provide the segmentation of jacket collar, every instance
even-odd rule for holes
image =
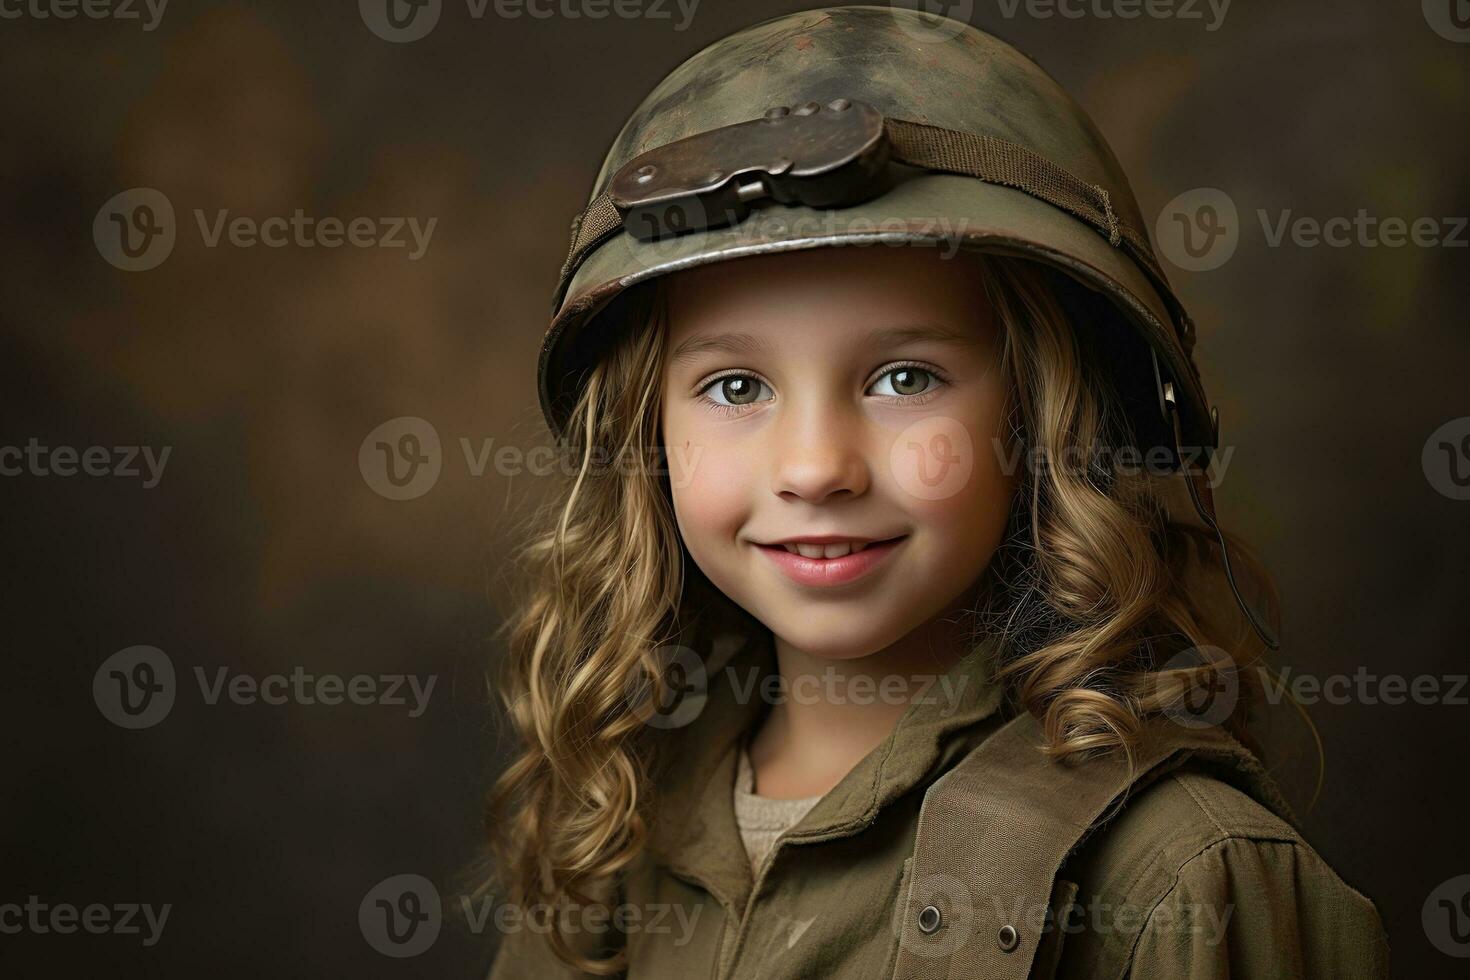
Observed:
[[[704,659],[707,700],[695,720],[686,726],[661,732],[663,756],[655,771],[656,803],[648,837],[648,855],[677,875],[701,885],[739,915],[755,882],[734,818],[732,794],[740,740],[764,713],[760,681],[778,672],[770,631],[750,630],[744,642],[728,644]],[[998,725],[1003,692],[992,679],[996,643],[988,636],[911,704],[887,738],[857,764],[784,838],[791,843],[804,843],[848,837],[873,823],[882,808],[920,784],[939,777],[994,727],[980,723],[989,720]]]

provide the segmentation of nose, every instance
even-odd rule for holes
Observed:
[[[820,503],[835,497],[861,495],[869,489],[870,469],[863,447],[863,423],[859,413],[845,411],[839,406],[814,401],[800,406],[793,406],[776,421],[773,452],[772,491],[783,499]]]

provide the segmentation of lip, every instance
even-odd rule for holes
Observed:
[[[836,558],[809,558],[789,552],[782,546],[787,543],[827,544],[848,541],[862,541],[866,539],[835,535],[794,537],[770,544],[755,545],[790,579],[800,585],[819,587],[835,587],[856,581],[870,574],[884,563],[891,554],[908,539],[906,535],[870,543],[861,551]]]
[[[793,536],[764,543],[768,545],[801,544],[819,544],[823,545],[850,541],[865,544],[885,539],[836,534],[829,534],[825,535],[809,535]]]

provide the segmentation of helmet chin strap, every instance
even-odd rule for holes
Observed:
[[[1185,465],[1180,421],[1173,382],[1168,380],[1162,384],[1162,403],[1173,430],[1176,454],[1195,511],[1215,536],[1219,545],[1226,577],[1239,608],[1245,613],[1255,632],[1266,646],[1273,651],[1280,649],[1279,640],[1258,612],[1246,602],[1236,582],[1230,560],[1230,551],[1215,512],[1212,489],[1207,478],[1207,467]]]

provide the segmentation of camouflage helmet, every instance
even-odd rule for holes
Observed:
[[[800,12],[764,21],[705,47],[667,75],[632,113],[605,157],[587,206],[575,216],[539,362],[539,396],[549,426],[560,436],[585,374],[625,325],[646,314],[647,284],[672,271],[750,255],[830,246],[876,244],[941,244],[1031,259],[1046,269],[1088,355],[1102,358],[1140,446],[1165,448],[1170,468],[1182,471],[1199,515],[1218,533],[1210,490],[1199,465],[1218,445],[1218,415],[1209,407],[1193,358],[1194,326],[1158,263],[1128,179],[1097,127],[1050,75],[1014,47],[965,23],[899,6],[842,6]],[[1265,641],[1275,646],[1257,616],[1246,609]]]

